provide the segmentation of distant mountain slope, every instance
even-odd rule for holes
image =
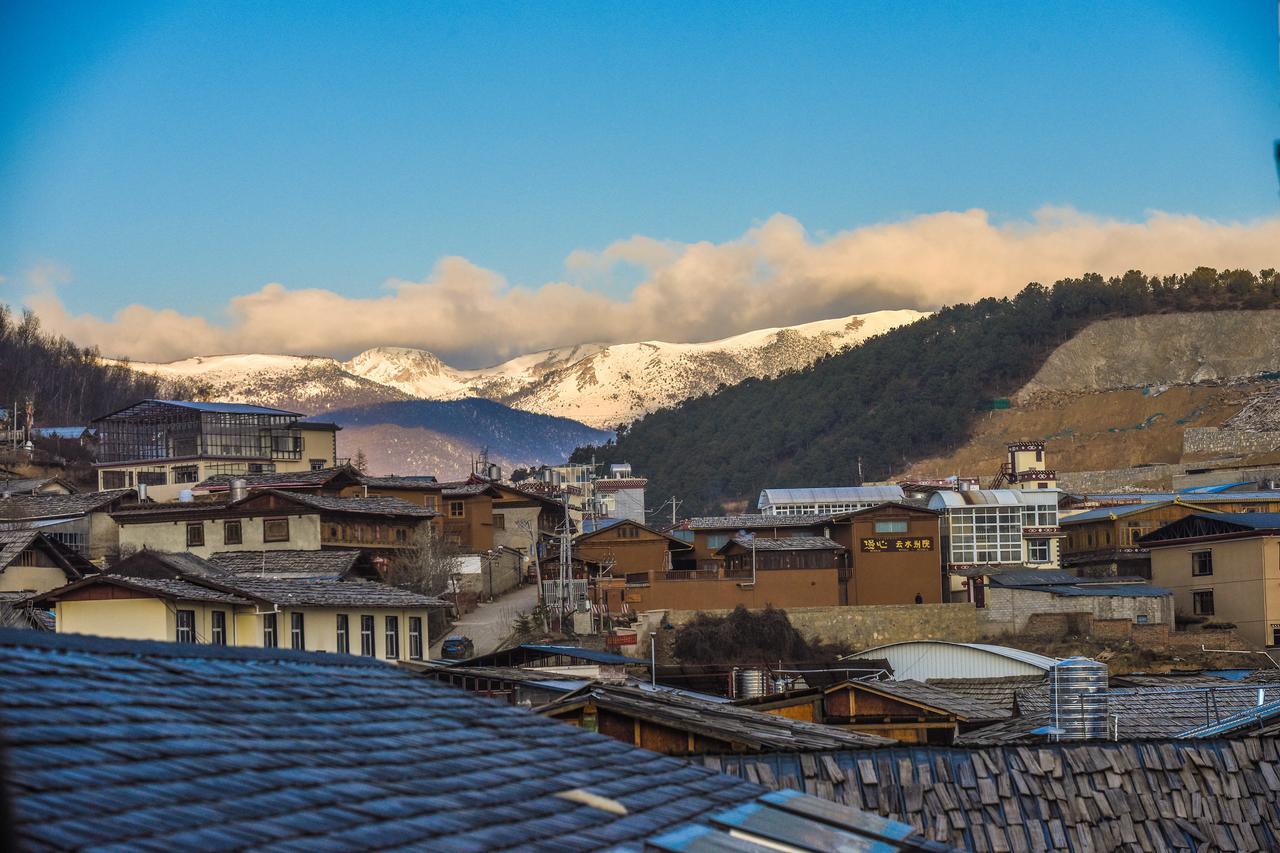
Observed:
[[[580,449],[577,459],[595,455],[599,461],[628,461],[646,474],[655,493],[680,497],[691,515],[750,505],[763,487],[843,485],[855,482],[859,458],[867,480],[891,478],[919,459],[944,456],[963,444],[993,397],[1008,397],[1030,380],[1056,348],[1096,320],[1167,312],[1280,307],[1280,277],[1271,269],[1258,276],[1246,271],[1217,272],[1202,268],[1186,275],[1149,279],[1136,271],[1108,281],[1096,275],[1061,281],[1050,289],[1033,283],[1012,299],[992,299],[946,308],[916,323],[886,333],[844,353],[820,360],[812,368],[767,380],[752,380],[644,417],[621,433],[616,445]]]
[[[517,465],[562,463],[578,445],[611,440],[612,433],[587,427],[571,420],[515,410],[493,401],[472,398],[450,401],[395,401],[326,412],[325,418],[344,427],[338,434],[340,455],[354,456],[358,450],[364,450],[373,473],[428,474],[447,477],[464,476],[470,472],[470,458],[487,448],[489,459],[510,470]]]
[[[517,409],[573,419],[608,430],[650,412],[752,377],[770,377],[803,368],[817,359],[927,315],[916,310],[876,312],[784,328],[765,329],[706,343],[683,344],[654,341],[615,345],[587,344],[523,355],[491,368],[467,370],[454,369],[427,351],[379,346],[344,362],[329,358],[251,354],[202,357],[166,364],[134,364],[135,369],[163,377],[200,384],[208,396],[219,399],[253,401],[311,412],[404,399],[449,400],[476,397],[503,403]]]

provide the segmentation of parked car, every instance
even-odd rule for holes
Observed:
[[[473,640],[465,636],[451,636],[444,640],[441,647],[441,658],[451,660],[461,660],[473,657],[475,653]]]

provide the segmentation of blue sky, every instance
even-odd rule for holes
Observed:
[[[1045,205],[1071,208],[1102,221],[1143,222],[1153,210],[1230,224],[1274,218],[1280,211],[1271,142],[1280,132],[1275,3],[1246,2],[702,4],[692,3],[4,3],[0,8],[0,261],[0,301],[28,301],[30,287],[53,279],[67,315],[109,316],[133,302],[222,325],[238,322],[228,302],[278,281],[286,290],[322,289],[356,301],[383,298],[390,279],[422,283],[450,255],[503,277],[495,288],[536,287],[562,280],[617,301],[661,270],[652,264],[565,265],[573,250],[599,251],[637,234],[675,246],[732,243],[778,213],[794,219],[817,244],[829,235],[946,212],[980,209],[995,223],[1026,224]],[[888,297],[831,305],[886,308]],[[904,285],[904,304],[931,300]],[[466,355],[467,344],[434,343]],[[66,321],[68,331],[105,335]]]

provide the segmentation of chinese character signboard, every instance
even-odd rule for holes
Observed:
[[[865,537],[860,539],[860,551],[868,553],[897,552],[921,552],[934,550],[934,541],[932,537]]]

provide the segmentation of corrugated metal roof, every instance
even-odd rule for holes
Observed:
[[[980,643],[960,643],[937,640],[920,640],[887,644],[866,649],[848,657],[852,659],[887,659],[894,672],[894,678],[898,680],[908,679],[925,680],[936,678],[987,678],[1017,675],[1028,675],[1047,671],[1058,661],[1054,658],[1015,648]]]
[[[906,497],[901,486],[891,485],[889,486],[866,486],[772,489],[765,489],[760,493],[758,507],[762,509],[766,507],[787,504],[845,503],[854,502],[882,502],[900,500]]]

